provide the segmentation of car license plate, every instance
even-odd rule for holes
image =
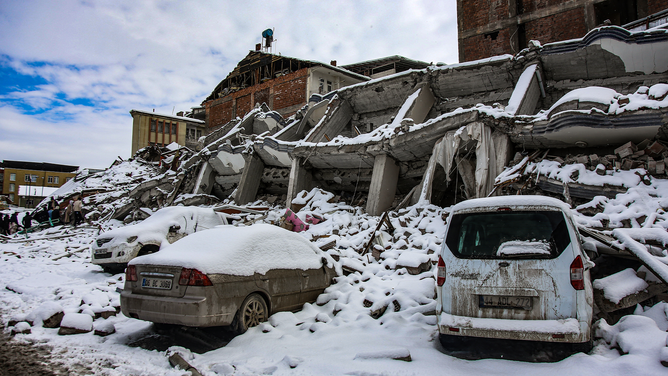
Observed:
[[[99,249],[95,250],[95,254],[104,254],[108,252],[108,250],[104,248]]]
[[[170,279],[147,278],[146,278],[142,278],[142,288],[162,289],[169,290],[171,289],[172,285],[172,280]]]
[[[503,296],[485,295],[479,295],[479,308],[503,308],[531,310],[532,308],[532,297]]]

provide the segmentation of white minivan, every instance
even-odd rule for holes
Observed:
[[[593,310],[593,293],[589,271],[593,264],[586,255],[568,205],[556,199],[542,196],[503,196],[468,200],[453,206],[449,219],[437,269],[437,316],[441,343],[447,349],[462,338],[479,338],[566,343],[573,344],[575,351],[590,351],[592,342],[591,329]]]

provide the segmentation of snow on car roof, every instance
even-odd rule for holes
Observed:
[[[205,208],[185,206],[175,206],[162,208],[143,221],[134,225],[120,227],[101,234],[97,238],[113,238],[112,244],[125,241],[128,236],[138,236],[137,241],[141,242],[156,241],[164,240],[169,230],[169,227],[173,225],[182,225],[184,224],[188,227],[181,230],[185,233],[189,233],[204,229],[211,228],[224,224],[223,219],[210,208]],[[180,217],[187,220],[183,223],[179,222]]]
[[[549,197],[536,195],[517,195],[513,196],[508,196],[490,197],[466,200],[457,204],[452,208],[452,212],[488,207],[534,207],[538,206],[558,208],[566,212],[570,212],[570,206],[567,204],[557,199]]]
[[[213,229],[196,233],[180,240],[156,253],[136,258],[129,264],[150,265],[179,266],[197,269],[206,274],[213,273],[239,275],[247,276],[256,273],[264,274],[271,269],[312,269],[321,267],[321,256],[325,255],[314,245],[300,235],[276,226],[267,224],[256,224],[248,227],[220,226]]]

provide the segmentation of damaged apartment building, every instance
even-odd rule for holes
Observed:
[[[644,163],[652,173],[665,174],[668,154],[663,150],[641,160],[624,160],[615,150],[630,142],[630,155],[637,144],[650,148],[646,141],[668,141],[668,29],[654,26],[666,11],[637,20],[633,30],[611,25],[594,28],[581,38],[551,43],[527,42],[527,47],[512,55],[504,54],[451,65],[429,64],[396,56],[343,66],[290,58],[257,50],[250,52],[197,109],[206,131],[192,152],[182,153],[179,161],[169,160],[176,175],[160,183],[154,201],[169,204],[180,194],[215,200],[231,199],[239,205],[270,197],[289,205],[300,192],[317,187],[338,194],[341,200],[357,205],[363,202],[367,212],[376,216],[393,207],[425,200],[444,207],[467,198],[488,196],[502,191],[494,179],[508,166],[538,151],[563,160],[573,155],[600,156],[605,168],[632,168]],[[552,16],[524,7],[527,14]],[[587,4],[579,10],[591,9],[589,1],[573,2]],[[524,19],[516,14],[513,22]]]
[[[336,193],[350,202],[366,196],[366,211],[378,215],[403,199],[411,203],[424,198],[443,207],[463,198],[487,196],[494,188],[494,179],[518,152],[536,149],[551,149],[551,154],[590,153],[593,148],[607,153],[627,142],[639,143],[646,139],[665,139],[668,108],[665,85],[668,81],[668,32],[663,29],[635,32],[611,25],[593,30],[583,38],[543,45],[535,43],[515,56],[502,55],[478,61],[413,69],[341,88],[326,95],[311,95],[308,102],[288,118],[279,117],[265,105],[256,106],[242,118],[232,120],[207,137],[202,149],[194,158],[201,162],[188,185],[194,193],[211,194],[221,199],[232,197],[239,205],[251,202],[261,195],[285,195],[288,204],[300,191],[318,187]],[[192,160],[185,165],[191,169],[196,163]]]

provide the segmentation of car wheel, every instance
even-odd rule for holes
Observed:
[[[268,311],[266,303],[260,295],[255,293],[248,296],[244,301],[238,311],[235,319],[236,323],[236,331],[240,334],[246,332],[248,328],[256,326],[268,319]]]

